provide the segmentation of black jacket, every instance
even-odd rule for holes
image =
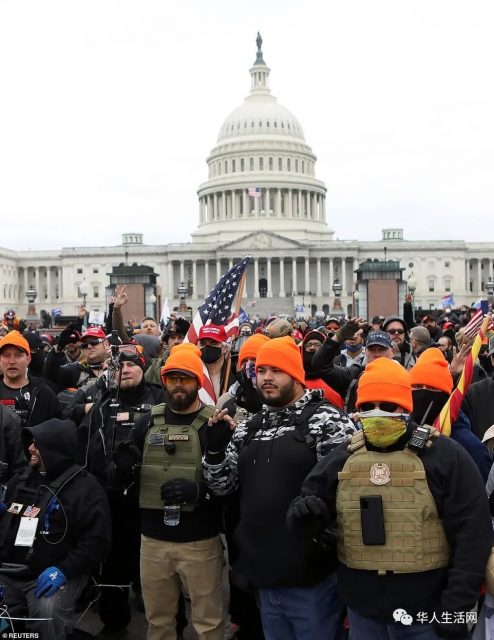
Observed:
[[[345,603],[365,617],[391,622],[394,609],[403,608],[413,617],[419,611],[469,611],[476,603],[493,541],[493,534],[486,492],[483,481],[474,463],[464,449],[451,438],[440,436],[430,448],[423,449],[420,454],[426,473],[427,482],[438,509],[452,553],[450,566],[442,569],[413,573],[388,573],[380,577],[377,572],[352,569],[340,564],[338,570],[338,582],[340,595]],[[302,486],[302,495],[317,495],[327,502],[331,514],[335,517],[338,474],[343,468],[349,455],[346,444],[340,446],[320,461],[307,477]],[[396,445],[383,453],[383,462],[390,451],[403,448],[410,436],[414,424]],[[367,443],[368,450],[377,450]]]
[[[329,386],[342,396],[345,402],[345,410],[351,413],[355,411],[355,407],[357,384],[358,379],[363,372],[365,367],[359,364],[355,364],[349,367],[336,365],[335,360],[340,353],[341,345],[329,337],[325,341],[315,353],[312,360],[312,370],[318,374]]]
[[[16,473],[22,471],[27,465],[27,459],[23,451],[21,444],[21,422],[18,416],[12,411],[4,406],[0,405],[0,462],[6,463],[7,467],[1,474],[0,483],[5,481]]]
[[[475,383],[470,385],[462,404],[462,409],[469,418],[473,433],[481,439],[488,428],[494,424],[494,375]]]
[[[78,444],[77,461],[83,465],[87,459],[87,468],[92,473],[107,487],[108,474],[113,452],[120,441],[127,441],[136,420],[140,414],[149,412],[151,407],[164,401],[164,388],[146,383],[144,379],[138,386],[128,391],[119,391],[118,408],[112,408],[112,392],[108,391],[96,402],[84,418],[78,430]],[[137,493],[133,491],[128,493],[136,503]]]
[[[62,389],[78,387],[86,383],[90,379],[96,378],[98,368],[92,368],[87,365],[80,362],[69,362],[63,352],[57,352],[52,348],[48,353],[44,362],[43,373],[44,377],[57,384]]]
[[[46,504],[44,510],[40,513],[35,541],[31,549],[13,546],[23,508],[18,516],[5,511],[0,520],[0,553],[2,561],[27,563],[29,570],[29,575],[35,577],[49,566],[57,566],[68,579],[78,575],[90,575],[110,551],[111,525],[106,497],[96,479],[79,466],[73,466],[76,440],[76,427],[72,422],[53,419],[33,427],[23,429],[22,438],[25,450],[34,439],[46,469],[44,476],[33,468],[16,475],[9,481],[6,496],[7,507],[14,501],[25,506]],[[53,497],[47,487],[69,469],[74,470]]]
[[[24,427],[30,427],[41,423],[52,418],[62,418],[62,414],[59,402],[53,390],[40,378],[28,375],[29,382],[32,386],[32,391],[29,403],[28,412]]]

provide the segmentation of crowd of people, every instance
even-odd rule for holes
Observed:
[[[147,316],[138,325],[124,323],[127,294],[124,285],[114,292],[105,326],[84,326],[85,309],[78,323],[45,333],[23,327],[13,311],[6,312],[0,331],[0,577],[0,622],[7,621],[12,632],[27,631],[49,640],[77,637],[73,612],[96,599],[102,627],[98,638],[123,638],[132,616],[131,596],[146,615],[148,640],[179,640],[189,624],[200,640],[343,640],[489,638],[494,598],[491,552],[494,541],[490,504],[494,507],[494,335],[487,334],[460,407],[452,413],[449,437],[434,426],[468,365],[474,336],[468,329],[475,311],[468,308],[416,317],[409,297],[400,316],[298,320],[278,317],[242,321],[233,340],[222,325],[204,324],[198,331],[196,344],[188,341],[189,321],[177,315],[161,323]]]

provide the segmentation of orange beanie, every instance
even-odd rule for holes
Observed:
[[[357,407],[363,403],[370,402],[394,402],[408,411],[412,411],[413,405],[410,376],[407,370],[397,362],[384,357],[381,357],[369,363],[359,380],[357,391]]]
[[[240,348],[238,358],[238,365],[241,366],[245,360],[250,359],[256,359],[258,351],[268,340],[269,342],[269,337],[263,334],[254,334],[247,339]]]
[[[436,348],[427,348],[419,357],[410,372],[411,385],[426,385],[434,389],[440,390],[450,394],[453,388],[453,379],[449,369],[448,363],[440,349]]]
[[[24,351],[28,355],[30,355],[30,347],[28,342],[18,331],[14,330],[6,334],[0,341],[0,351],[5,347],[10,346],[14,346]]]
[[[189,343],[175,345],[171,350],[170,354],[161,370],[161,378],[164,385],[167,372],[174,371],[182,371],[196,377],[202,388],[204,380],[203,365],[200,355],[200,350],[196,345]]]
[[[287,336],[268,340],[257,352],[256,365],[256,370],[262,366],[268,366],[275,367],[285,372],[305,387],[305,373],[300,350],[292,338]]]

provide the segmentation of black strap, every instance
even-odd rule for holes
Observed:
[[[52,498],[56,496],[56,495],[71,478],[79,472],[82,467],[78,464],[74,464],[63,472],[63,473],[47,485],[49,490],[44,492],[40,499],[38,506],[41,512],[45,509]]]
[[[310,432],[309,425],[309,419],[321,406],[329,404],[325,398],[321,399],[318,394],[313,394],[302,410],[300,414],[293,413],[286,425],[288,427],[293,425],[300,432],[309,448],[316,449],[316,441]],[[262,427],[264,415],[264,412],[259,412],[246,423],[247,433],[242,444],[242,448],[248,445],[254,437],[256,432]]]

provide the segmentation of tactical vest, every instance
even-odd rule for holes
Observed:
[[[363,431],[353,434],[348,450],[352,452],[338,476],[339,482],[336,498],[338,551],[338,559],[349,568],[365,570],[375,570],[382,574],[388,571],[399,573],[421,572],[448,566],[450,559],[450,551],[442,523],[439,517],[436,504],[427,484],[425,469],[419,456],[407,445],[404,450],[386,453],[367,451]],[[385,545],[364,545],[362,534],[360,496],[382,496],[384,517]],[[430,438],[437,438],[437,432],[431,428]],[[429,438],[428,445],[433,444]]]
[[[165,423],[165,404],[160,404],[153,407],[151,411],[151,425],[146,435],[144,446],[140,477],[140,489],[139,504],[140,508],[163,510],[163,504],[160,493],[160,487],[164,482],[178,478],[182,478],[199,482],[204,481],[202,466],[202,454],[198,430],[213,414],[216,408],[204,405],[190,425],[176,425]],[[192,502],[181,505],[183,511],[191,511],[196,507]]]

